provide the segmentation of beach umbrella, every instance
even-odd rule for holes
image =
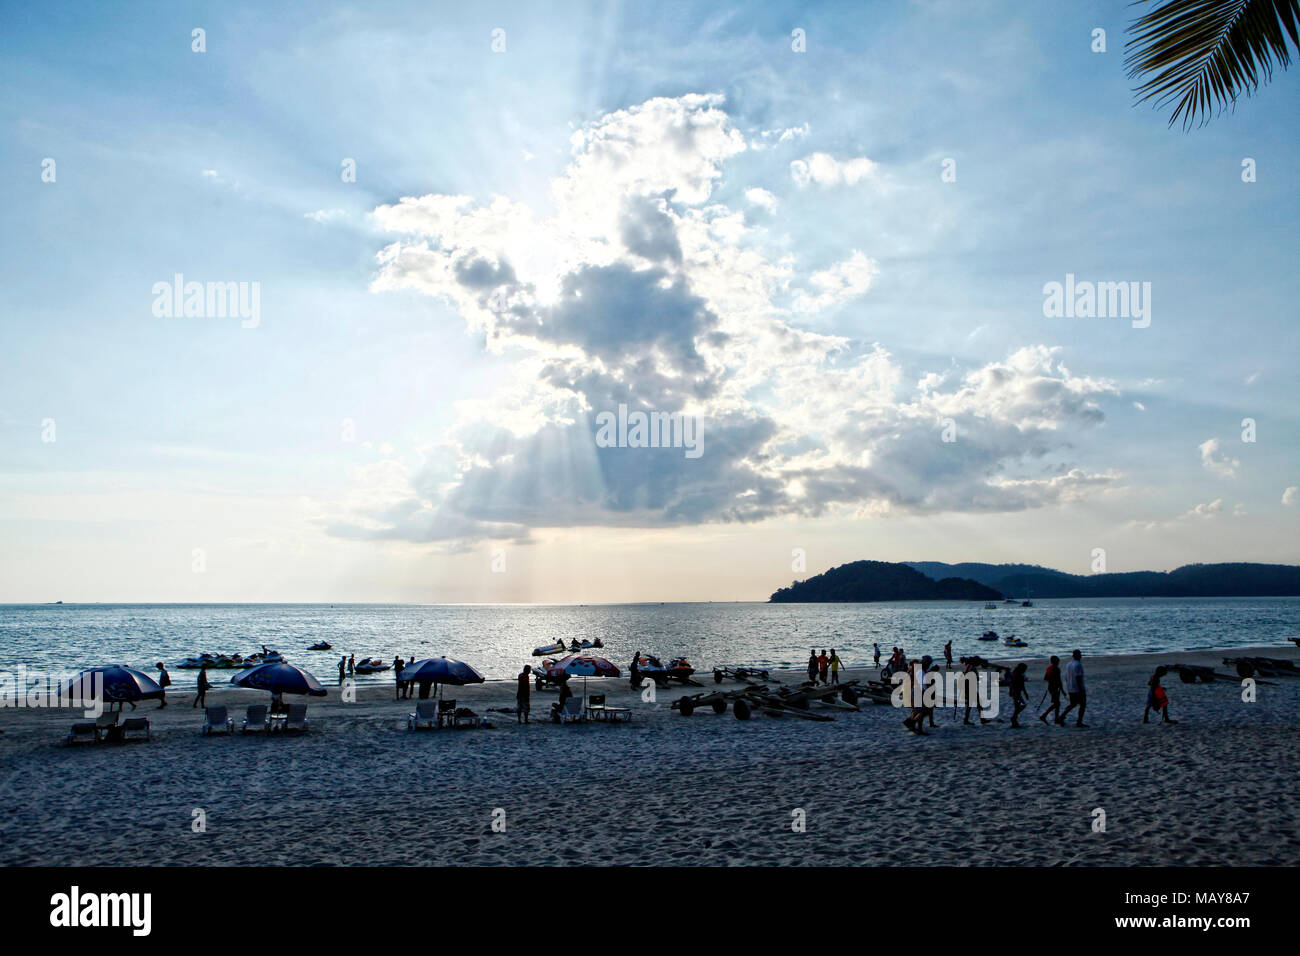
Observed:
[[[70,680],[63,690],[64,696],[82,700],[92,700],[97,690],[105,703],[133,703],[146,699],[163,699],[164,690],[155,679],[140,671],[121,665],[106,665],[83,670]]]
[[[559,660],[551,670],[551,674],[564,674],[569,677],[578,676],[583,677],[584,697],[584,704],[586,700],[586,678],[591,677],[609,677],[616,678],[620,676],[620,670],[606,658],[588,654],[573,654]]]
[[[282,661],[257,665],[232,676],[230,683],[245,688],[262,690],[270,692],[274,699],[286,693],[291,694],[318,696],[326,696],[326,690],[315,677],[306,670]]]
[[[467,663],[443,657],[415,660],[402,669],[399,675],[400,680],[408,682],[423,683],[432,682],[441,687],[446,684],[461,686],[473,683],[483,683],[486,678],[476,669]]]

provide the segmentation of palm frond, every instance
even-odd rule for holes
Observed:
[[[1300,0],[1168,0],[1135,21],[1127,30],[1133,36],[1126,44],[1126,64],[1129,78],[1146,78],[1135,90],[1139,103],[1154,98],[1158,109],[1174,103],[1169,126],[1182,118],[1184,129],[1207,122],[1215,108],[1220,112],[1271,80],[1275,63],[1285,69],[1291,61],[1286,36],[1299,49]]]

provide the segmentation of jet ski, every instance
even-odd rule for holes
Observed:
[[[308,650],[315,651],[327,651],[332,649],[332,645],[328,642],[323,640],[308,646]]]
[[[1019,639],[1013,635],[1006,637],[1003,641],[1004,645],[1006,646],[1019,648],[1028,646],[1027,642]]]
[[[392,665],[381,660],[367,657],[355,665],[355,672],[362,674],[378,672],[391,669]]]
[[[572,652],[594,648],[603,648],[603,642],[599,637],[594,640],[584,640],[580,642],[576,639],[571,642],[568,649]]]
[[[982,641],[990,641],[997,640],[999,636],[995,631],[987,631],[978,639]]]

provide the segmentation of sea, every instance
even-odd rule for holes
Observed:
[[[0,605],[0,672],[25,665],[28,671],[68,673],[99,664],[124,664],[149,671],[162,660],[178,686],[193,685],[198,671],[177,668],[184,659],[202,653],[247,655],[270,647],[328,684],[336,682],[340,654],[393,660],[444,656],[470,663],[490,680],[513,678],[525,663],[538,663],[532,649],[560,640],[601,640],[600,654],[624,670],[635,651],[667,659],[684,655],[698,671],[718,666],[803,667],[810,651],[835,648],[848,667],[871,663],[873,642],[887,655],[896,644],[915,657],[925,653],[941,659],[944,642],[951,640],[954,658],[976,653],[988,658],[1065,656],[1077,647],[1086,657],[1164,651],[1174,662],[1179,651],[1269,645],[1292,647],[1288,639],[1300,636],[1300,598],[1035,599],[1033,607],[945,601],[842,604],[672,603],[596,605],[193,604],[72,604]],[[1023,639],[1029,646],[1019,650],[978,638],[989,630]],[[390,670],[357,680],[376,683],[394,680]],[[322,639],[333,645],[332,651],[310,651],[307,646]]]

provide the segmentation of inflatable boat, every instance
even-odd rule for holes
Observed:
[[[532,652],[532,656],[544,656],[568,652],[568,648],[564,642],[561,641],[553,644],[536,647]]]

